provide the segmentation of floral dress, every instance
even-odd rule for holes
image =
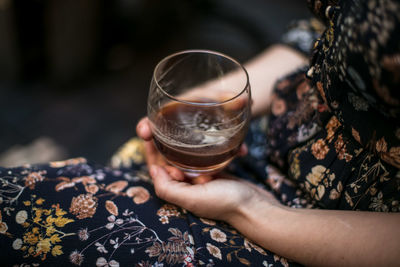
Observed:
[[[309,0],[310,7],[326,26],[325,31],[318,22],[303,23],[290,31],[304,31],[309,27],[323,31],[319,39],[313,42],[310,66],[279,80],[274,91],[270,116],[254,119],[246,140],[250,152],[246,157],[236,159],[228,168],[230,172],[272,191],[281,202],[291,207],[379,211],[384,212],[399,211],[400,189],[400,90],[400,1],[380,0],[357,1]],[[2,266],[243,266],[297,266],[298,264],[264,249],[247,239],[227,224],[195,216],[185,210],[157,198],[144,162],[142,142],[134,138],[123,146],[112,159],[112,167],[99,166],[82,158],[78,158],[38,165],[27,165],[16,168],[0,168],[0,251]],[[290,35],[285,35],[289,44],[296,45]],[[307,47],[303,42],[300,49]]]
[[[319,39],[313,44],[310,67],[283,79],[277,83],[273,98],[268,133],[268,155],[271,165],[275,164],[285,175],[274,179],[269,176],[268,180],[280,186],[275,186],[283,202],[290,206],[311,207],[329,209],[384,211],[400,211],[399,201],[400,197],[400,25],[400,1],[328,1],[310,0],[309,4],[326,24],[327,28]]]

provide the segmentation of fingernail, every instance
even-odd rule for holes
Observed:
[[[157,176],[158,171],[158,167],[155,165],[151,165],[150,168],[150,174],[152,177]]]

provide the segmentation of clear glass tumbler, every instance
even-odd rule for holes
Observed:
[[[148,116],[153,133],[154,143],[168,163],[179,168],[189,177],[193,177],[203,174],[213,174],[224,168],[236,155],[243,141],[248,128],[250,117],[251,96],[248,73],[239,62],[228,56],[217,52],[205,50],[188,50],[173,54],[161,60],[155,68],[151,83],[148,99]]]

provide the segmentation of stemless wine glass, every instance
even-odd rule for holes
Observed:
[[[193,177],[203,174],[213,174],[224,168],[236,155],[244,139],[250,118],[250,110],[251,96],[248,73],[239,62],[228,56],[217,52],[205,50],[188,50],[173,54],[161,60],[155,68],[151,83],[148,99],[148,116],[153,133],[154,143],[168,163],[179,168],[189,177]]]

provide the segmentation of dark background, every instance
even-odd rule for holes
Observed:
[[[34,162],[46,159],[83,156],[103,164],[107,163],[112,154],[134,134],[136,122],[145,115],[147,92],[153,68],[160,59],[173,52],[185,49],[203,48],[224,52],[243,62],[260,52],[271,44],[279,42],[281,35],[291,20],[310,16],[304,1],[288,0],[190,0],[40,0],[0,0],[0,166],[7,159],[22,157]],[[56,146],[56,153],[49,153],[49,157],[39,157],[49,151]],[[41,149],[37,148],[37,140],[45,140]]]

